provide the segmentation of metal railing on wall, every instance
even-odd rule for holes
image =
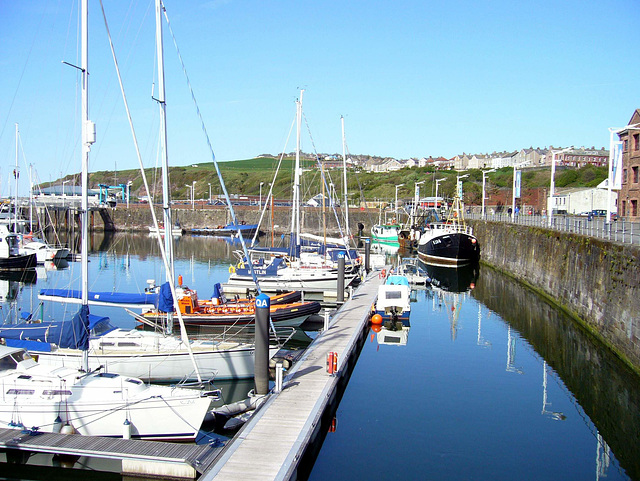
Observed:
[[[515,224],[547,228],[559,231],[569,232],[587,236],[595,237],[617,242],[640,245],[640,222],[632,222],[623,218],[606,223],[604,217],[592,217],[568,215],[553,215],[550,226],[548,216],[543,215],[517,214],[512,218],[511,214],[505,212],[501,213],[485,214],[485,216],[478,212],[469,211],[464,215],[467,219],[514,223]]]

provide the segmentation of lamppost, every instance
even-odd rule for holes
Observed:
[[[213,204],[212,203],[212,198],[211,187],[211,183],[208,183],[209,189],[209,205]]]
[[[482,171],[483,178],[482,179],[482,218],[484,219],[486,215],[485,210],[485,196],[486,178],[486,174],[497,171],[495,170],[497,169],[491,169],[486,171]]]
[[[188,199],[190,202],[193,197],[193,186],[189,184],[185,184],[185,185],[189,190],[189,199]]]
[[[397,210],[398,204],[398,188],[404,185],[405,184],[397,184],[399,185],[395,185],[395,202],[394,207],[396,219],[397,219],[398,213],[398,208]]]
[[[126,191],[127,199],[127,208],[129,208],[130,200],[130,188],[133,182],[132,181],[128,181],[126,185],[127,187],[127,193]]]
[[[192,183],[192,199],[191,197],[192,205],[192,210],[196,209],[195,208],[195,186],[196,182],[195,179]]]
[[[434,207],[436,210],[437,212],[438,206],[438,191],[439,183],[447,179],[445,178],[440,178],[442,179],[437,179],[435,182],[435,200]]]
[[[555,182],[556,160],[556,155],[561,153],[570,151],[572,148],[566,148],[561,150],[555,151],[551,151],[552,159],[552,164],[551,173],[549,197],[547,205],[548,217],[548,227],[551,227],[552,223],[553,209]]]
[[[419,200],[419,189],[420,191],[419,185],[423,184],[425,183],[424,179],[423,181],[416,182],[414,188],[414,202],[412,212],[412,218],[413,216],[412,224],[415,224],[415,217],[417,213],[417,211]]]
[[[626,130],[637,128],[640,124],[633,124],[617,129],[609,128],[610,136],[610,150],[608,166],[608,179],[607,212],[605,224],[610,225],[611,221],[611,209],[612,187],[614,180],[614,174],[613,170],[614,166],[613,152],[614,148],[614,134],[618,134]],[[620,166],[616,166],[616,170],[622,167]]]
[[[516,177],[517,168],[523,166],[529,162],[525,161],[523,162],[513,165],[513,176],[512,199],[512,211],[511,215],[512,221],[515,220],[516,197]]]
[[[71,181],[69,180],[64,180],[62,184],[62,193],[63,203],[63,207],[66,206],[65,191],[65,184]]]
[[[461,179],[469,177],[469,174],[465,174],[463,175],[457,175],[457,181],[456,186],[458,195],[461,201],[463,200],[463,196]]]
[[[260,191],[259,198],[259,208],[262,209],[262,197],[261,190],[262,192],[262,187],[264,183],[265,182],[261,181],[259,187]]]

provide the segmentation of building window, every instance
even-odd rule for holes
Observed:
[[[627,168],[623,169],[622,182],[624,184],[628,183],[627,182]]]
[[[638,183],[639,179],[639,175],[638,166],[634,166],[632,167],[633,177],[633,181],[634,183]]]
[[[635,199],[634,199],[630,201],[631,205],[631,216],[637,216],[637,205],[638,201]]]
[[[633,135],[634,150],[636,151],[640,150],[640,134],[637,134],[637,133]]]
[[[628,151],[628,141],[626,138],[623,142],[623,150],[624,152]]]
[[[624,217],[626,216],[626,201],[623,200],[622,202],[621,211],[621,216]]]

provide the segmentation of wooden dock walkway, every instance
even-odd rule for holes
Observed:
[[[335,315],[329,329],[318,336],[285,379],[282,392],[271,396],[233,439],[227,444],[214,464],[201,475],[200,481],[211,481],[287,480],[295,479],[299,463],[306,449],[318,434],[322,415],[326,407],[334,400],[340,380],[351,372],[340,367],[355,354],[355,360],[359,352],[354,352],[368,322],[372,305],[376,299],[378,287],[384,281],[374,270]],[[328,352],[337,352],[339,357],[338,375],[329,375],[326,369],[326,360]]]
[[[86,456],[113,459],[121,459],[123,463],[123,473],[142,475],[157,475],[187,478],[193,478],[212,462],[223,448],[206,445],[195,445],[153,441],[131,440],[71,434],[42,433],[34,435],[13,429],[0,429],[0,449],[69,455],[70,456]]]

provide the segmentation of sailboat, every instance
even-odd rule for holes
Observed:
[[[0,337],[12,337],[19,340],[7,340],[8,345],[27,346],[30,352],[38,355],[40,364],[81,368],[85,354],[90,370],[102,365],[107,372],[138,377],[144,380],[157,382],[200,381],[202,376],[208,379],[235,379],[252,377],[254,372],[254,344],[228,337],[223,340],[189,340],[185,333],[179,338],[166,333],[115,328],[108,322],[108,318],[89,319],[90,338],[86,354],[73,347],[65,347],[54,333],[60,328],[59,323],[51,323],[46,338],[33,328],[35,324],[25,323],[0,331]],[[166,281],[156,292],[135,294],[81,291],[58,289],[40,290],[39,299],[96,305],[112,305],[135,307],[155,306],[162,314],[170,331],[173,325],[174,305],[172,289],[173,275],[173,244],[170,234],[164,237],[164,249],[167,258]],[[162,41],[162,5],[160,0],[156,0],[156,19],[158,55],[159,89],[158,101],[161,111],[161,137],[165,161],[163,165],[163,203],[165,228],[172,225],[168,184],[168,162],[166,154],[166,122]],[[278,350],[278,346],[271,346],[269,352],[271,358]]]
[[[0,400],[0,426],[42,432],[58,432],[66,425],[65,432],[74,431],[88,435],[174,440],[194,440],[210,406],[210,393],[171,386],[145,385],[141,379],[105,372],[101,369],[89,370],[88,348],[89,340],[88,269],[88,172],[90,147],[95,141],[95,126],[88,116],[88,0],[81,1],[82,61],[82,183],[83,193],[81,206],[82,304],[79,311],[66,326],[63,345],[80,350],[83,354],[83,370],[63,367],[47,366],[37,363],[23,348],[0,346],[0,380],[8,389]]]
[[[335,262],[323,254],[317,253],[302,255],[301,238],[300,206],[301,202],[300,189],[300,179],[302,170],[300,164],[300,145],[302,114],[302,102],[304,90],[302,90],[299,98],[296,102],[296,116],[297,134],[292,207],[290,245],[288,250],[263,248],[255,248],[251,250],[249,260],[243,252],[238,253],[238,264],[230,266],[230,274],[227,285],[233,288],[240,288],[253,289],[255,285],[252,270],[256,277],[263,292],[280,292],[286,290],[297,290],[315,292],[337,290],[338,273]],[[345,286],[350,285],[359,275],[359,271],[354,262],[354,268],[345,272]]]

